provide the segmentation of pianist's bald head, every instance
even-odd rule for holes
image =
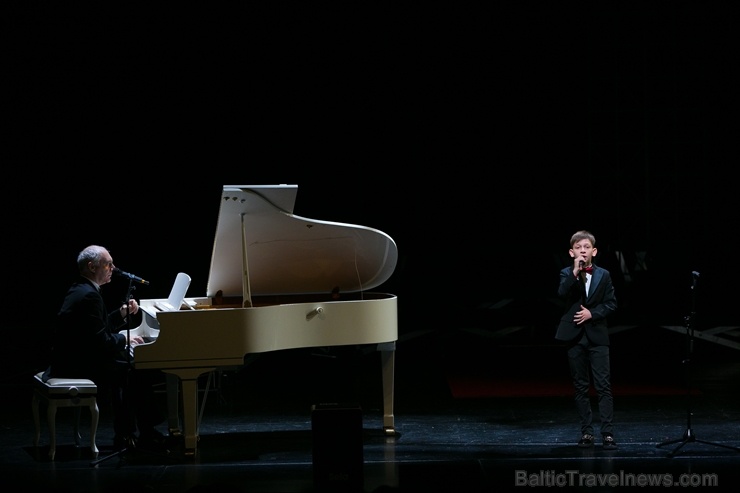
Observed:
[[[109,253],[107,249],[101,246],[95,245],[88,246],[79,253],[77,259],[77,263],[80,273],[84,273],[89,272],[89,266],[91,262],[95,266],[99,266],[101,262]]]
[[[77,263],[80,274],[85,277],[100,285],[110,282],[112,274],[115,270],[111,255],[107,249],[98,245],[90,245],[81,251],[78,255]]]

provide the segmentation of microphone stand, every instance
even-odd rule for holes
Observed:
[[[668,457],[674,457],[679,451],[683,447],[688,443],[695,442],[721,447],[740,452],[740,448],[734,447],[728,445],[697,439],[691,427],[691,393],[690,372],[691,360],[693,352],[694,332],[694,318],[696,314],[696,291],[699,273],[693,270],[692,274],[693,280],[691,288],[692,292],[692,309],[689,315],[684,317],[686,329],[686,357],[682,362],[685,366],[685,375],[687,390],[686,400],[687,412],[687,426],[682,438],[673,440],[665,441],[657,445],[658,448],[669,445],[678,444],[668,455]]]
[[[122,391],[125,398],[125,405],[127,409],[127,416],[132,417],[132,399],[130,393],[129,385],[130,373],[133,367],[132,360],[132,349],[130,339],[132,320],[129,307],[129,300],[133,297],[132,293],[136,288],[133,284],[133,279],[129,278],[129,283],[124,303],[126,307],[126,333],[127,343],[125,348],[126,360],[126,365],[124,387]],[[107,456],[94,460],[89,464],[93,467],[116,456],[121,456],[127,453],[129,449],[134,447],[133,438],[129,436],[127,440],[127,445]]]

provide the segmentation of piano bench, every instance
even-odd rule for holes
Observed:
[[[49,456],[50,460],[55,460],[56,444],[56,430],[55,425],[57,409],[61,407],[75,407],[74,436],[75,445],[79,447],[81,438],[79,431],[80,413],[82,407],[88,407],[91,413],[90,446],[93,458],[97,458],[99,452],[96,443],[96,435],[99,417],[99,411],[97,403],[97,386],[92,380],[84,379],[51,378],[45,383],[42,378],[44,372],[40,372],[34,375],[32,406],[33,417],[35,426],[35,433],[33,443],[34,447],[38,447],[40,436],[39,408],[42,401],[47,407],[47,418],[50,435]]]

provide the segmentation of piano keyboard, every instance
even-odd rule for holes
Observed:
[[[156,338],[150,337],[143,337],[143,343],[134,345],[128,345],[129,349],[129,353],[133,359],[134,354],[134,350],[136,347],[152,343],[156,341]]]

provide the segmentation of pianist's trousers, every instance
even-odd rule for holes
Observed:
[[[141,434],[145,434],[154,430],[155,426],[163,422],[166,418],[160,403],[156,398],[155,391],[155,385],[164,382],[164,374],[159,370],[150,369],[142,370],[131,369],[126,365],[122,365],[117,368],[112,387],[112,403],[114,415],[114,431],[117,436],[132,436],[137,430]]]

